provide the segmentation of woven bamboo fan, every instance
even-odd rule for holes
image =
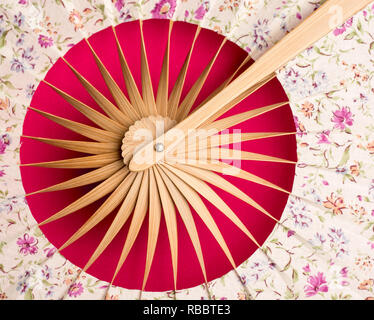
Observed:
[[[129,165],[141,147],[171,129],[198,109],[225,87],[252,62],[244,52],[233,44],[227,44],[224,37],[192,25],[178,22],[149,20],[144,22],[138,21],[105,30],[98,37],[94,36],[80,43],[83,53],[77,54],[73,49],[49,73],[36,92],[26,119],[21,154],[26,155],[21,166],[25,186],[33,189],[27,194],[30,207],[36,212],[47,214],[40,217],[39,225],[45,233],[56,239],[59,252],[74,260],[77,253],[83,258],[82,271],[88,271],[98,263],[98,271],[109,283],[144,290],[172,290],[208,282],[212,277],[236,267],[238,261],[258,248],[266,233],[259,232],[261,240],[257,240],[242,221],[249,213],[269,230],[278,220],[273,215],[279,216],[289,193],[286,189],[244,169],[253,161],[259,162],[257,169],[253,166],[252,172],[260,171],[262,162],[269,162],[268,169],[280,171],[278,177],[289,190],[292,183],[295,161],[248,151],[238,148],[241,143],[253,141],[260,147],[262,139],[279,138],[263,144],[262,149],[278,148],[275,143],[283,145],[285,155],[295,159],[294,124],[287,108],[287,99],[275,80],[260,95],[265,103],[270,100],[261,96],[272,95],[272,101],[281,100],[266,106],[247,108],[251,101],[246,99],[235,114],[207,124],[201,132],[204,137],[186,137],[184,145],[155,166],[140,171],[130,169]],[[271,214],[240,188],[241,179],[269,190],[278,200]],[[52,97],[57,101],[66,102],[89,119],[92,123],[76,121],[50,113],[57,107],[43,108]],[[107,98],[74,65],[81,60],[83,55],[92,61],[87,68],[95,71],[95,77],[100,76],[112,97]],[[231,230],[226,230],[226,236],[241,239],[247,248],[234,257],[220,229],[227,222],[232,223]],[[139,45],[140,75],[131,70],[124,51],[130,42],[132,48],[137,40]],[[251,119],[278,109],[274,116],[264,118],[258,126],[262,131],[280,118],[284,118],[282,125],[275,125],[276,131],[262,132],[248,130]],[[153,56],[146,53],[152,45],[151,37],[162,39],[166,44],[154,54],[161,56],[160,71],[156,70]],[[75,95],[64,83],[69,82],[93,98],[99,108],[93,109]],[[107,41],[110,58],[118,57],[117,63],[107,67],[99,52],[100,41]],[[241,204],[242,220],[224,198],[228,194]],[[63,175],[66,170],[72,171],[72,178],[51,185],[57,169]],[[56,203],[63,199],[62,209],[50,214],[40,206],[49,203]],[[192,41],[177,59],[181,35]],[[83,253],[82,239],[86,237],[96,244]],[[52,152],[60,160],[37,162],[28,159],[51,157]],[[38,176],[42,185],[46,185],[45,179],[50,180],[47,187],[36,189],[34,176]],[[79,197],[71,195],[71,189],[87,186]],[[207,244],[213,240],[217,243],[211,249],[216,256],[207,255]],[[82,153],[74,157],[61,153],[61,149]],[[115,80],[108,69],[117,67],[119,80]],[[205,84],[210,95],[197,99]],[[152,70],[159,78],[155,91],[152,82]],[[57,133],[61,126],[80,135],[73,135],[67,131]],[[51,131],[66,139],[50,138]],[[211,267],[224,259],[223,268]],[[111,248],[112,241],[121,246],[121,250]],[[159,143],[154,149],[163,151],[164,143]],[[169,96],[169,80],[173,75],[174,79]],[[126,267],[137,269],[136,274],[126,271]],[[125,91],[118,86],[123,76]],[[238,176],[239,180],[231,182],[227,177]],[[85,216],[83,224],[79,225],[82,218],[73,220],[80,215]],[[194,54],[194,50],[204,50],[205,54]],[[217,59],[222,67],[213,69]],[[70,79],[57,79],[66,73]],[[105,251],[112,258],[101,258]],[[137,76],[140,83],[141,95],[136,82]],[[43,155],[36,155],[31,151],[36,149]],[[66,193],[74,201],[64,199]],[[154,268],[153,275],[147,284],[150,273]],[[157,257],[156,250],[159,246],[161,253]],[[242,122],[249,123],[243,127],[238,126]],[[175,62],[171,63],[174,48]],[[38,127],[34,122],[43,121]],[[98,230],[104,233],[98,237]],[[171,71],[174,64],[179,66]],[[216,192],[211,186],[218,187]],[[136,241],[139,248],[134,247]]]
[[[36,222],[27,231],[40,229],[59,254],[79,268],[63,296],[76,296],[87,274],[108,283],[102,287],[107,298],[114,287],[136,290],[138,299],[150,291],[165,292],[174,299],[180,290],[202,285],[207,298],[215,298],[209,283],[231,271],[243,287],[243,299],[253,298],[237,268],[257,251],[277,270],[282,270],[263,245],[276,225],[308,246],[302,233],[297,233],[279,220],[288,201],[311,203],[311,199],[292,193],[296,167],[299,163],[296,154],[296,134],[300,134],[300,126],[296,127],[287,96],[275,74],[292,59],[368,5],[372,1],[329,0],[255,61],[243,50],[225,37],[207,29],[190,23],[165,19],[136,20],[108,27],[84,38],[56,61],[36,89],[23,123],[20,154],[20,170],[27,203]],[[163,1],[153,9],[166,14],[172,9],[173,1]],[[40,260],[39,265],[45,264],[47,257]],[[31,247],[30,237],[24,240]]]

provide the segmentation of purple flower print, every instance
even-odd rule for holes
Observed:
[[[24,73],[24,68],[25,70],[24,66],[20,60],[16,58],[13,58],[11,62],[11,71],[20,72]]]
[[[25,34],[21,34],[16,43],[16,46],[20,46],[19,47],[23,45],[24,43]]]
[[[353,124],[352,113],[348,107],[343,107],[343,108],[336,110],[338,111],[333,112],[333,117],[331,121],[336,124],[333,126],[341,130],[343,130],[347,127],[345,126],[352,126]]]
[[[345,278],[348,278],[348,271],[347,267],[343,267],[340,271],[340,273],[339,271],[341,279],[341,284],[342,286],[346,286],[350,284],[349,283]]]
[[[125,2],[124,0],[118,0],[115,2],[115,6],[118,11],[122,11],[121,10],[124,6]]]
[[[82,294],[84,290],[82,285],[83,284],[79,282],[77,283],[73,283],[70,287],[68,291],[68,295],[71,297],[76,297]]]
[[[28,84],[25,91],[26,93],[27,98],[32,98],[32,97],[36,90],[35,88],[35,84]]]
[[[346,32],[347,28],[350,28],[352,26],[353,22],[353,17],[350,19],[340,27],[334,30],[333,34],[336,36],[338,36]]]
[[[0,177],[6,176],[5,175],[5,171],[4,170],[0,170]]]
[[[256,24],[253,25],[253,30],[254,32],[253,37],[254,41],[253,39],[254,44],[257,49],[262,50],[269,47],[269,43],[267,41],[270,31],[268,24],[269,21],[266,19],[262,20],[258,20]]]
[[[205,6],[204,8],[204,4],[202,4],[195,12],[195,19],[200,20],[202,20],[204,18],[206,11]]]
[[[19,27],[21,27],[25,19],[21,12],[20,12],[16,15],[14,15],[14,24],[15,24]]]
[[[49,280],[51,278],[52,274],[51,270],[46,264],[41,271],[41,276],[47,280]]]
[[[338,257],[344,254],[348,254],[346,247],[349,241],[343,232],[342,229],[334,228],[330,228],[328,235],[328,236],[330,240],[330,247],[334,249],[336,252],[336,257]]]
[[[53,39],[50,37],[40,34],[38,38],[38,43],[39,43],[41,47],[47,48],[53,45]]]
[[[28,283],[28,277],[24,277],[26,278],[22,278],[17,284],[16,290],[19,291],[21,292],[19,293],[25,293],[29,286]]]
[[[38,251],[38,246],[37,248],[38,240],[31,236],[30,237],[27,233],[25,234],[24,234],[23,238],[18,238],[18,239],[17,243],[20,248],[20,253],[25,254],[23,255],[32,254],[36,254]]]
[[[162,19],[171,19],[175,11],[176,5],[176,0],[162,0],[157,3],[156,4],[154,8],[151,12],[153,18]]]
[[[18,53],[20,53],[20,57],[14,58],[12,59],[11,64],[11,68],[10,66],[11,71],[20,72],[24,73],[24,71],[30,69],[34,69],[35,67],[34,59],[35,59],[33,55],[34,51],[34,47],[31,47],[26,49],[22,48],[19,48]]]
[[[25,5],[27,5],[29,0],[19,0],[18,4]]]
[[[309,285],[306,285],[304,288],[305,293],[307,297],[310,297],[315,295],[319,293],[320,292],[328,292],[328,288],[327,283],[323,274],[324,273],[318,272],[319,273],[315,276],[310,276],[307,281]]]
[[[54,253],[58,250],[55,248],[46,248],[43,250],[46,255],[47,259],[48,258],[54,255]]]
[[[297,134],[298,136],[303,137],[301,136],[308,134],[304,131],[306,131],[304,126],[299,120],[297,116],[293,116],[294,123],[296,128]]]
[[[10,138],[8,134],[3,134],[5,135],[0,136],[0,154],[4,154],[6,150],[7,146],[11,145],[10,144]]]

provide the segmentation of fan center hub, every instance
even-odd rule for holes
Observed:
[[[123,160],[126,165],[128,165],[134,154],[138,151],[144,146],[163,134],[170,129],[176,125],[176,121],[169,118],[156,115],[158,116],[151,116],[143,118],[137,121],[131,126],[125,134],[123,139],[121,148]],[[153,149],[157,152],[163,152],[165,148],[163,143],[156,143]]]

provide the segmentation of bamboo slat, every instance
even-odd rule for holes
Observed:
[[[164,55],[162,67],[160,76],[156,98],[156,104],[157,110],[159,115],[166,117],[168,113],[168,99],[169,77],[169,71],[170,49],[170,41],[173,22],[172,20],[169,20],[169,28],[167,42]]]
[[[135,179],[128,192],[114,219],[111,224],[100,243],[93,253],[84,267],[82,271],[86,271],[97,259],[103,252],[112,241],[121,229],[128,219],[132,212],[136,204],[138,194],[141,181],[142,181],[143,173],[137,173]]]
[[[190,61],[195,44],[199,34],[201,30],[201,26],[197,26],[193,40],[189,51],[185,59],[182,67],[179,73],[169,98],[168,105],[168,114],[171,119],[175,119],[182,92]]]
[[[87,125],[77,122],[60,117],[54,115],[37,109],[32,107],[28,108],[32,110],[46,118],[70,130],[80,134],[91,139],[101,142],[119,142],[120,136],[112,132],[100,129]]]
[[[122,168],[110,177],[101,183],[83,196],[78,199],[55,214],[41,222],[39,226],[46,224],[66,216],[84,207],[85,207],[112,192],[122,181],[125,178],[129,171],[127,168]]]
[[[91,154],[98,154],[109,153],[113,152],[118,151],[120,147],[120,143],[106,142],[97,142],[81,141],[69,140],[53,139],[37,137],[22,135],[23,138],[27,138],[48,144],[57,147],[78,152],[86,153]]]
[[[82,75],[63,57],[62,59],[68,66],[74,74],[85,89],[95,101],[104,111],[111,119],[115,121],[124,126],[128,126],[132,123],[131,119],[122,112],[111,102],[98,90]]]
[[[28,196],[41,193],[57,191],[74,188],[91,184],[108,179],[112,175],[124,166],[122,159],[112,163],[94,170],[87,173],[60,183],[54,185],[25,195]]]
[[[27,166],[42,167],[50,168],[73,169],[77,169],[98,168],[107,165],[115,161],[120,159],[121,157],[119,152],[111,152],[113,153],[108,153],[90,156],[80,157],[68,159],[53,161],[35,163],[21,164],[19,166]]]
[[[140,116],[130,103],[125,95],[121,89],[111,75],[91,45],[88,39],[85,39],[94,57],[96,63],[105,82],[108,88],[118,107],[126,117],[130,118],[133,122],[140,119]]]

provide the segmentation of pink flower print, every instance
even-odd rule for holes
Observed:
[[[334,112],[333,113],[333,117],[331,121],[336,124],[333,126],[341,130],[343,130],[347,127],[345,126],[352,126],[353,124],[352,113],[348,107],[344,107],[340,109],[339,109]]]
[[[125,2],[124,4],[124,0],[118,0],[115,2],[115,6],[118,11],[122,11],[121,10],[124,6]]]
[[[77,282],[79,283],[73,283],[70,287],[68,291],[68,295],[71,297],[76,297],[82,294],[84,290],[81,282]]]
[[[288,238],[294,235],[296,233],[294,232],[296,231],[290,230],[287,232],[287,236]]]
[[[40,34],[38,38],[38,43],[39,43],[41,47],[47,48],[53,45],[53,39],[50,37]]]
[[[327,283],[323,274],[324,273],[318,272],[319,273],[315,276],[310,276],[307,281],[309,285],[306,285],[304,288],[307,298],[308,297],[314,296],[320,292],[328,292],[328,288]]]
[[[302,136],[307,134],[304,126],[299,120],[297,116],[294,116],[293,118],[297,133],[298,136]]]
[[[206,10],[203,4],[196,10],[195,15],[195,19],[200,20],[202,20],[204,18],[206,11]]]
[[[162,0],[157,3],[156,4],[154,8],[151,12],[152,13],[152,17],[158,19],[171,19],[175,11],[176,5],[176,0]]]
[[[326,130],[324,131],[318,136],[319,140],[318,139],[318,144],[331,144],[331,142],[329,140],[330,130]]]
[[[346,32],[346,30],[352,26],[353,22],[353,18],[350,19],[340,27],[335,29],[333,33],[336,36],[338,36]]]
[[[7,146],[11,145],[10,144],[10,138],[8,134],[3,134],[5,135],[0,136],[0,154],[4,154],[6,150]]]
[[[20,253],[25,254],[23,255],[31,254],[35,254],[38,252],[37,243],[38,245],[38,240],[31,236],[30,237],[27,233],[25,234],[24,234],[23,238],[18,238],[17,244],[19,245],[20,249]]]
[[[309,264],[306,265],[306,266],[302,268],[305,273],[310,273],[311,271]]]

